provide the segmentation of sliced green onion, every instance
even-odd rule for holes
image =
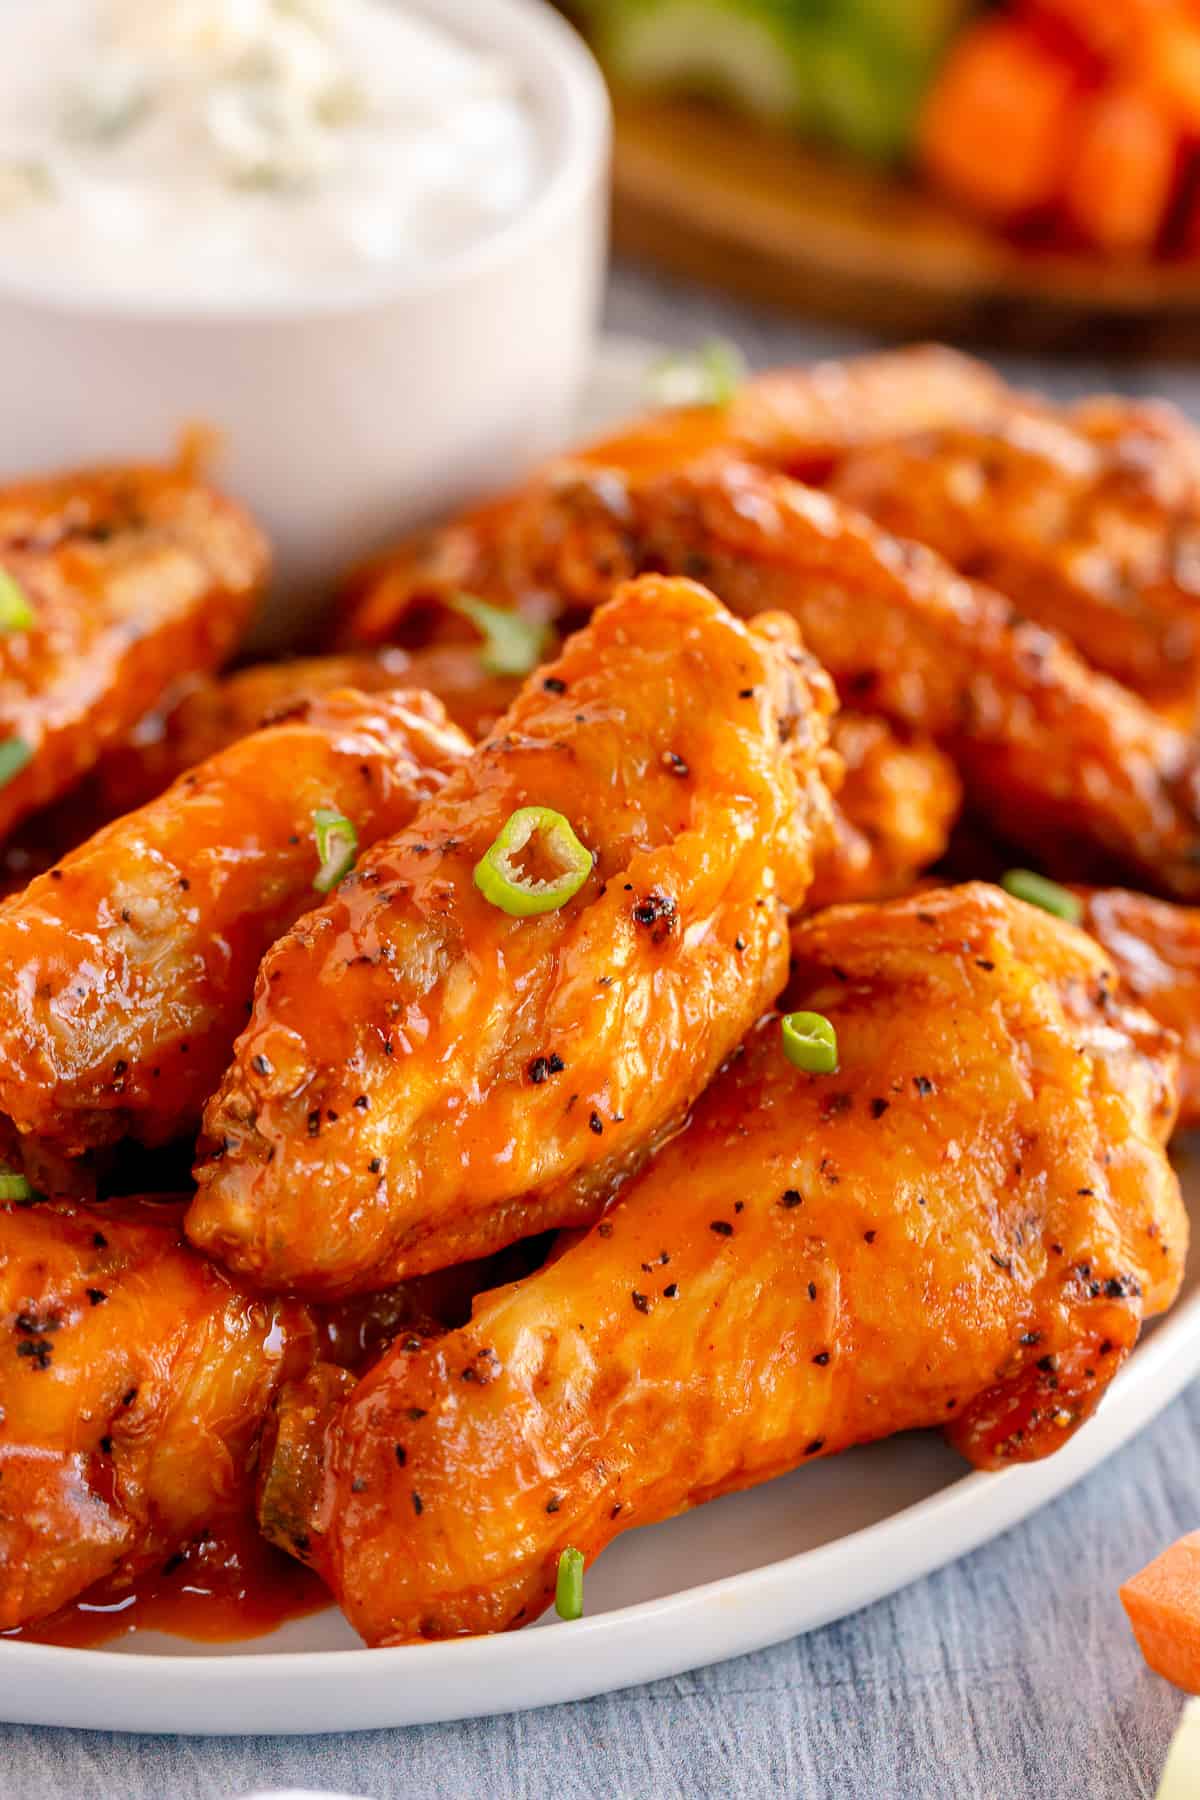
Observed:
[[[524,676],[531,672],[545,657],[551,637],[550,628],[544,623],[532,621],[516,611],[495,606],[470,594],[461,592],[448,602],[450,607],[477,627],[484,639],[480,655],[481,665],[487,673],[499,676]]]
[[[661,406],[728,406],[746,375],[745,360],[736,346],[723,339],[710,339],[694,353],[669,355],[655,364],[648,375],[651,399]]]
[[[8,571],[0,569],[0,633],[28,630],[35,623],[35,616],[27,596],[21,586]]]
[[[560,813],[549,808],[535,806],[518,809],[510,817],[474,869],[474,882],[486,900],[511,916],[523,917],[543,914],[561,908],[579,891],[593,868],[592,853],[580,842],[568,820]],[[517,862],[520,853],[534,842],[541,856],[559,871],[547,880],[522,871]]]
[[[568,1547],[560,1554],[557,1571],[555,1605],[557,1613],[564,1620],[577,1620],[583,1616],[584,1573],[584,1557],[576,1548]]]
[[[8,1169],[0,1169],[0,1202],[9,1201],[25,1201],[33,1198],[35,1190],[24,1175]]]
[[[1012,869],[1002,876],[1001,885],[1009,894],[1077,925],[1083,917],[1083,905],[1079,898],[1058,884],[1034,872],[1023,869]]]
[[[33,753],[31,746],[19,738],[12,738],[0,743],[0,789],[23,770],[31,761]]]
[[[784,1054],[793,1065],[806,1072],[821,1074],[835,1073],[838,1068],[838,1047],[835,1027],[827,1017],[819,1013],[800,1011],[784,1016],[781,1025]]]
[[[313,814],[317,850],[320,860],[320,869],[312,884],[318,892],[327,893],[336,887],[354,866],[358,850],[357,832],[352,822],[333,808],[319,808]]]

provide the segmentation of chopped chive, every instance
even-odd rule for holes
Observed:
[[[513,917],[527,917],[560,909],[579,891],[593,868],[593,858],[563,814],[549,808],[535,806],[518,809],[510,817],[474,869],[474,882],[487,901]],[[531,845],[558,872],[546,879],[520,869],[516,858]]]
[[[27,631],[35,622],[35,616],[25,591],[8,571],[0,568],[0,633]]]
[[[560,1555],[557,1570],[555,1606],[560,1618],[569,1621],[583,1617],[584,1570],[585,1566],[582,1552],[568,1546]]]
[[[319,808],[313,814],[316,844],[321,865],[312,885],[318,892],[327,893],[334,889],[353,867],[357,856],[358,844],[356,829],[351,821],[332,808]]]
[[[1023,869],[1013,869],[1004,874],[1000,885],[1011,895],[1077,925],[1083,917],[1083,905],[1079,898],[1060,885],[1034,872]]]
[[[794,1066],[806,1072],[824,1074],[835,1073],[838,1068],[838,1048],[835,1027],[827,1017],[818,1013],[801,1011],[786,1015],[781,1022],[782,1042],[785,1055]]]
[[[545,658],[552,633],[547,624],[530,620],[514,610],[498,607],[461,591],[449,603],[450,607],[475,625],[484,639],[479,659],[486,673],[498,676],[525,676]]]
[[[27,1201],[34,1197],[34,1189],[24,1175],[8,1169],[0,1169],[0,1202],[9,1201]]]
[[[745,360],[738,348],[727,340],[715,338],[707,340],[696,352],[666,356],[655,364],[648,375],[651,399],[661,406],[686,406],[707,405],[723,407],[730,403],[746,374]]]
[[[33,753],[31,746],[22,739],[14,737],[0,743],[0,787],[4,786],[23,770],[31,761]]]

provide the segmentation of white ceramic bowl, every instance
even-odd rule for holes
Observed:
[[[79,297],[60,275],[0,276],[0,480],[72,464],[168,454],[189,423],[216,426],[224,443],[213,476],[254,510],[277,546],[277,576],[258,640],[276,643],[304,629],[336,571],[392,534],[507,478],[560,437],[589,360],[604,262],[609,118],[603,83],[582,41],[544,0],[415,0],[422,9],[469,42],[499,50],[520,69],[541,123],[548,168],[532,201],[518,218],[423,274],[270,300]]]

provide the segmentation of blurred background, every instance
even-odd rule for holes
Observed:
[[[615,104],[614,235],[619,262],[611,318],[627,328],[661,328],[661,314],[627,269],[653,270],[802,319],[896,337],[939,337],[974,346],[1089,356],[1194,356],[1200,348],[1200,4],[1192,0],[707,0],[569,0],[566,9],[599,55]]]

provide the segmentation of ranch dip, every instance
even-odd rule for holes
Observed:
[[[501,57],[472,48],[402,0],[0,0],[0,273],[52,278],[74,292],[187,299],[269,297],[421,269],[466,248],[525,207],[542,173],[538,123],[517,71]]]

